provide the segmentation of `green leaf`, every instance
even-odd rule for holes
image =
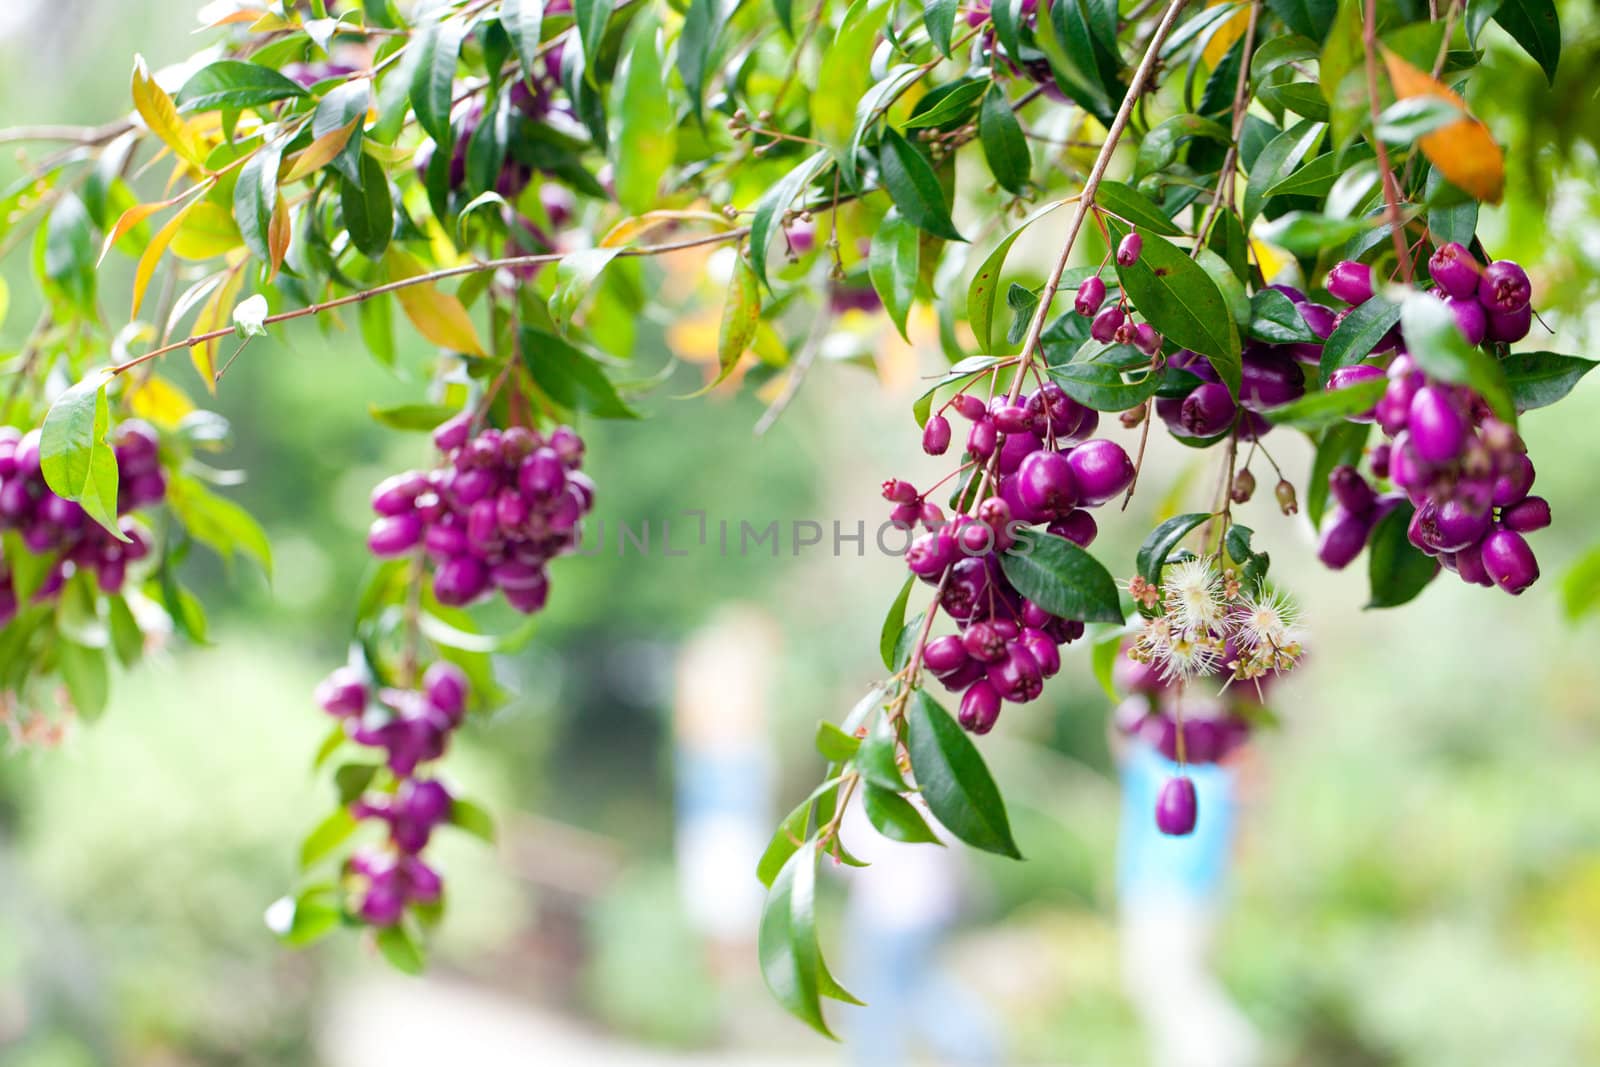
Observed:
[[[360,157],[360,182],[353,182],[348,178],[341,178],[341,211],[352,243],[359,252],[373,260],[380,259],[388,248],[394,225],[394,212],[387,175],[382,164],[372,156],[364,154]]]
[[[453,86],[461,45],[467,31],[465,24],[457,19],[443,17],[446,10],[430,15],[411,44],[417,53],[409,91],[409,97],[419,125],[436,142],[438,153],[448,156],[454,141],[451,131],[450,115],[453,98]]]
[[[83,201],[70,191],[63,194],[50,212],[43,234],[44,245],[42,266],[44,277],[59,286],[63,296],[85,312],[93,311],[96,288],[96,253],[90,218]],[[26,213],[19,203],[11,203],[5,209],[20,215]]]
[[[1307,431],[1319,430],[1344,421],[1349,417],[1369,411],[1382,397],[1388,382],[1384,378],[1355,382],[1342,388],[1309,392],[1294,401],[1261,412],[1273,425],[1288,426]]]
[[[899,636],[905,625],[905,616],[910,595],[915,582],[915,576],[908,576],[886,615],[880,631],[880,655],[886,669],[893,670],[895,649]]]
[[[1319,122],[1326,121],[1330,118],[1330,109],[1318,86],[1308,82],[1292,82],[1264,87],[1256,95],[1262,104],[1273,109],[1280,108]]]
[[[98,720],[106,710],[110,689],[109,673],[104,650],[91,648],[63,638],[57,644],[58,668],[74,707],[84,720],[90,722]]]
[[[924,691],[916,692],[908,713],[908,744],[913,770],[922,796],[935,817],[959,840],[985,851],[1020,859],[1001,794],[977,749],[954,718]]]
[[[985,371],[1002,361],[1002,357],[992,356],[972,356],[964,359],[951,367],[944,376],[934,382],[913,404],[913,412],[919,426],[925,424],[930,414],[934,396],[940,389],[972,380]]]
[[[863,740],[854,758],[854,765],[866,781],[897,792],[902,792],[907,788],[898,766],[897,757],[899,739],[887,716],[881,716]]]
[[[717,351],[720,371],[714,380],[698,391],[697,395],[707,392],[723,382],[737,367],[741,358],[756,337],[761,317],[761,299],[759,282],[752,268],[742,257],[737,257],[731,275],[720,322]]]
[[[865,813],[873,827],[886,837],[900,842],[942,844],[929,826],[916,807],[899,794],[868,782],[863,796]]]
[[[880,152],[880,168],[882,181],[893,202],[905,219],[925,232],[951,240],[965,241],[952,222],[944,188],[928,158],[895,130],[884,130]]]
[[[924,7],[924,23],[930,39],[942,54],[947,58],[952,55],[952,41],[953,31],[960,0],[926,0]]]
[[[334,851],[354,833],[358,825],[357,821],[347,808],[341,806],[333,811],[309,833],[302,843],[300,853],[300,867],[309,868]]]
[[[1400,306],[1376,295],[1363,303],[1351,309],[1325,342],[1319,367],[1324,384],[1334,370],[1362,362],[1380,341],[1400,320]]]
[[[572,410],[583,411],[604,418],[638,418],[637,414],[620,398],[612,384],[592,357],[556,336],[526,327],[521,332],[521,356],[535,383],[559,404]]]
[[[1261,239],[1297,256],[1313,257],[1325,250],[1342,245],[1371,228],[1367,219],[1340,219],[1305,211],[1292,211],[1258,228],[1257,233]]]
[[[341,912],[334,900],[333,893],[326,887],[307,889],[295,897],[284,897],[275,902],[266,912],[269,929],[285,943],[294,947],[303,947],[313,943],[338,927],[341,919]]]
[[[1032,163],[1028,143],[1011,105],[999,84],[993,84],[983,99],[978,122],[980,142],[990,171],[1000,186],[1015,194],[1021,194],[1028,188]]]
[[[1285,195],[1325,196],[1342,176],[1375,157],[1375,150],[1362,141],[1340,151],[1327,152],[1308,162],[1266,189],[1264,199]],[[1335,215],[1340,213],[1329,208],[1329,213]]]
[[[914,299],[920,270],[921,231],[897,214],[890,214],[883,220],[872,237],[868,261],[869,277],[885,308],[902,337],[906,337],[907,316]]]
[[[1545,351],[1512,353],[1501,362],[1513,404],[1518,411],[1525,411],[1547,406],[1565,397],[1583,377],[1598,365],[1595,361]]]
[[[1147,368],[1131,382],[1124,380],[1124,370],[1110,362],[1084,361],[1049,368],[1049,374],[1073,399],[1098,411],[1119,412],[1137,407],[1156,394],[1162,385],[1163,375]],[[1121,346],[1132,352],[1138,352],[1129,346]],[[1137,353],[1147,363],[1149,358]]]
[[[852,759],[861,746],[861,739],[844,731],[834,723],[824,720],[819,722],[814,738],[815,746],[820,755],[831,763],[843,763]]]
[[[1434,238],[1440,242],[1455,241],[1464,245],[1470,245],[1476,232],[1478,216],[1478,203],[1446,180],[1439,171],[1430,167],[1425,185],[1425,200],[1428,205],[1427,225]]]
[[[1466,117],[1460,106],[1444,98],[1436,96],[1417,96],[1398,100],[1379,115],[1376,128],[1377,135],[1390,145],[1409,146],[1428,134],[1435,132]]]
[[[1503,0],[1496,7],[1493,18],[1542,69],[1550,85],[1554,85],[1561,51],[1561,37],[1558,13],[1553,0]]]
[[[1563,578],[1562,587],[1564,613],[1569,621],[1575,622],[1592,613],[1600,606],[1600,545],[1587,550],[1572,566]]]
[[[720,10],[721,0],[691,0],[678,41],[677,66],[690,99],[691,112],[697,121],[703,124],[704,88],[714,59],[720,31],[726,20]]]
[[[523,76],[532,79],[535,75],[536,63],[541,45],[545,0],[502,0],[500,7],[500,22],[513,44]]]
[[[757,865],[757,875],[762,884],[770,889],[787,861],[805,841],[813,809],[817,809],[820,820],[824,810],[831,811],[836,800],[840,778],[832,777],[822,783],[786,816],[775,832]],[[872,711],[883,691],[875,688],[864,702]],[[858,725],[847,720],[843,728],[847,733]]]
[[[1333,22],[1337,7],[1335,0],[1268,0],[1268,6],[1294,33],[1314,40],[1322,40],[1327,34]]]
[[[369,413],[374,420],[389,428],[403,431],[430,432],[442,422],[458,413],[459,408],[450,405],[428,404],[407,404],[383,408],[369,404]]]
[[[608,23],[615,5],[613,0],[573,0],[573,15],[585,61],[585,77],[590,85],[597,86],[595,67]]]
[[[615,88],[612,111],[619,125],[611,140],[611,159],[614,167],[617,201],[628,211],[638,216],[656,206],[662,179],[673,160],[676,147],[677,118],[671,96],[663,90],[666,78],[657,45],[658,25],[654,18],[646,18],[634,27],[624,76]]]
[[[1096,204],[1127,224],[1169,237],[1182,235],[1182,231],[1152,200],[1131,186],[1116,181],[1103,181],[1096,195]]]
[[[307,90],[275,69],[237,60],[219,60],[196,72],[178,91],[174,99],[180,111],[191,112],[223,109],[238,110],[256,107],[287,98],[309,96]]]
[[[821,1011],[819,983],[821,959],[815,928],[814,900],[817,845],[808,841],[789,858],[773,881],[761,918],[758,937],[758,952],[762,974],[771,993],[786,1010],[827,1037],[833,1038]]]
[[[1093,638],[1091,646],[1091,663],[1092,671],[1109,702],[1115,704],[1121,701],[1122,695],[1117,692],[1114,684],[1113,673],[1116,661],[1121,649],[1124,633],[1121,628],[1106,627]]]
[[[376,937],[377,947],[387,962],[396,970],[411,976],[419,976],[425,971],[426,963],[424,952],[418,943],[401,924],[379,928]]]
[[[1251,337],[1274,344],[1320,343],[1320,339],[1309,327],[1298,309],[1286,294],[1277,289],[1262,289],[1251,296],[1251,314],[1248,332]]]
[[[177,518],[195,539],[211,548],[224,559],[232,560],[236,549],[255,559],[270,581],[272,573],[272,559],[270,541],[259,523],[240,504],[212,492],[199,480],[187,475],[178,475],[171,479],[167,501]]]
[[[1188,513],[1178,515],[1159,524],[1148,536],[1138,551],[1136,557],[1137,572],[1148,582],[1159,583],[1161,579],[1161,571],[1172,551],[1176,549],[1186,535],[1213,516],[1209,513]]]
[[[1183,145],[1191,139],[1206,138],[1222,144],[1230,143],[1232,138],[1229,130],[1213,120],[1194,114],[1179,114],[1162,122],[1152,129],[1140,143],[1134,171],[1135,181],[1167,169],[1175,162]]]
[[[826,150],[819,150],[803,161],[769,189],[758,201],[754,211],[749,238],[749,253],[751,265],[760,279],[770,285],[767,268],[767,257],[771,242],[794,201],[821,171],[830,157]]]
[[[618,248],[592,248],[578,251],[564,257],[557,265],[556,286],[548,302],[548,307],[552,321],[560,333],[566,333],[573,317],[602,274],[619,252]]]
[[[987,352],[993,348],[992,331],[996,299],[1000,288],[1000,273],[1010,249],[1021,234],[1036,221],[1061,205],[1061,201],[1053,201],[1035,210],[1006,235],[980,265],[969,283],[967,299],[967,317],[980,347]]]
[[[855,104],[868,93],[873,81],[871,61],[891,5],[883,0],[855,0],[846,11],[831,45],[823,51],[815,84],[826,89],[811,93],[810,102],[813,136],[841,153],[847,149],[856,125]]]
[[[987,78],[968,78],[941,86],[930,91],[918,101],[910,116],[901,126],[902,130],[942,127],[968,121],[978,101],[985,96],[992,83]]]
[[[1263,148],[1250,168],[1243,205],[1243,217],[1247,230],[1268,199],[1267,191],[1290,176],[1300,164],[1323,140],[1327,131],[1327,125],[1306,119],[1278,135]]]
[[[1115,582],[1106,570],[1095,558],[1072,542],[1054,535],[1024,529],[1017,531],[1017,543],[1000,558],[1006,576],[1022,594],[1052,614],[1081,621],[1123,622],[1124,618]]]
[[[277,178],[284,145],[282,139],[262,145],[242,166],[234,187],[233,214],[243,240],[253,255],[265,263],[273,259],[269,241],[271,220],[278,198]]]
[[[1229,303],[1211,276],[1180,249],[1147,228],[1139,228],[1145,246],[1138,260],[1129,266],[1118,265],[1117,272],[1125,293],[1146,320],[1172,342],[1207,356],[1223,382],[1236,397],[1240,383],[1240,338]],[[1113,230],[1120,239],[1122,229],[1113,225]]]
[[[1368,542],[1370,599],[1366,607],[1370,609],[1399,606],[1415,598],[1437,574],[1439,566],[1436,560],[1424,554],[1409,542],[1406,531],[1414,510],[1410,504],[1402,503],[1377,523]]]
[[[1370,431],[1370,424],[1342,422],[1329,427],[1320,437],[1302,505],[1304,512],[1315,527],[1319,528],[1329,494],[1329,477],[1333,469],[1344,464],[1355,464],[1360,460]]]
[[[125,666],[131,666],[141,658],[144,650],[144,635],[127,603],[126,598],[120,595],[108,596],[108,621],[111,643],[119,661]]]
[[[1453,384],[1469,386],[1477,391],[1504,422],[1514,425],[1516,416],[1504,370],[1499,362],[1480,349],[1469,344],[1457,325],[1453,314],[1445,303],[1429,293],[1413,292],[1406,297],[1401,307],[1401,329],[1409,351],[1419,368],[1432,377]]]
[[[115,453],[106,440],[109,424],[109,410],[105,389],[109,374],[95,373],[63,392],[47,411],[40,435],[40,457],[42,472],[47,485],[56,495],[79,503],[90,517],[121,540],[127,541],[117,525],[118,468]]]
[[[457,797],[452,800],[449,821],[451,825],[489,844],[494,844],[497,836],[493,816],[484,808],[474,802]]]

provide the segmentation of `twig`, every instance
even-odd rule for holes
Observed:
[[[1409,284],[1413,277],[1411,261],[1407,255],[1399,205],[1400,195],[1386,146],[1376,130],[1379,120],[1379,87],[1376,64],[1379,46],[1376,30],[1376,0],[1366,0],[1364,7],[1363,32],[1366,77],[1369,97],[1369,111],[1373,126],[1370,137],[1377,156],[1386,205],[1386,216],[1398,261],[1398,267],[1405,282]]]

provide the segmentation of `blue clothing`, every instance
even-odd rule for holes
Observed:
[[[1119,895],[1124,903],[1142,896],[1161,896],[1201,904],[1214,904],[1223,892],[1236,820],[1233,771],[1214,764],[1189,764],[1184,771],[1197,787],[1198,823],[1190,836],[1174,837],[1162,834],[1155,823],[1157,796],[1168,779],[1180,773],[1179,767],[1148,744],[1135,739],[1122,766],[1122,815],[1119,839],[1118,876]]]

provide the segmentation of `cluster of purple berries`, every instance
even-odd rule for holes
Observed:
[[[1476,391],[1430,380],[1404,350],[1403,337],[1386,339],[1384,348],[1396,352],[1386,370],[1367,363],[1339,369],[1330,378],[1330,389],[1387,377],[1384,394],[1373,409],[1355,418],[1376,423],[1389,440],[1371,452],[1372,476],[1390,481],[1397,491],[1380,495],[1353,466],[1338,467],[1330,476],[1330,491],[1338,505],[1325,524],[1318,556],[1335,570],[1349,564],[1362,549],[1377,522],[1405,499],[1415,508],[1407,533],[1411,543],[1467,582],[1520,594],[1540,576],[1537,560],[1523,535],[1551,524],[1550,505],[1544,498],[1530,495],[1536,472],[1519,435],[1496,417]],[[1440,247],[1429,261],[1433,278],[1469,343],[1517,341],[1528,332],[1531,314],[1529,278],[1519,265],[1502,259],[1482,268],[1463,246],[1452,243]],[[1337,264],[1329,279],[1330,293],[1357,303],[1372,296],[1370,268],[1349,262]]]
[[[1125,451],[1112,440],[1090,438],[1098,425],[1098,413],[1076,402],[1053,382],[1013,402],[1002,396],[988,403],[969,393],[958,394],[946,406],[971,421],[965,449],[971,466],[992,466],[998,480],[993,494],[979,502],[973,512],[950,521],[910,483],[896,478],[883,484],[884,497],[895,505],[891,517],[896,523],[927,528],[911,542],[906,555],[907,568],[928,584],[941,585],[940,606],[957,624],[959,632],[931,640],[924,650],[924,665],[950,691],[963,691],[958,720],[971,732],[986,733],[994,726],[1003,700],[1022,704],[1040,696],[1043,680],[1060,670],[1059,646],[1083,635],[1084,622],[1056,616],[1022,596],[1004,575],[999,556],[1015,543],[1018,528],[1046,524],[1047,532],[1086,547],[1096,537],[1097,525],[1089,510],[1123,493],[1134,479],[1134,466]],[[943,412],[932,415],[924,428],[923,447],[931,455],[943,455],[951,442],[951,425]]]
[[[361,898],[357,910],[363,920],[378,927],[398,923],[406,906],[436,904],[442,896],[441,876],[419,857],[435,829],[450,819],[454,798],[438,779],[417,777],[418,765],[439,758],[446,749],[450,735],[463,722],[469,689],[465,675],[455,665],[440,661],[428,667],[420,690],[383,688],[373,693],[365,677],[353,667],[338,668],[315,689],[317,704],[344,723],[347,734],[360,745],[385,749],[387,765],[398,783],[394,792],[364,794],[350,805],[356,819],[383,822],[388,830],[387,845],[359,849],[344,867]]]
[[[49,489],[41,471],[38,429],[22,432],[13,427],[0,427],[0,530],[17,530],[26,551],[39,555],[55,552],[57,559],[33,599],[40,603],[52,598],[78,569],[92,569],[101,590],[111,595],[120,592],[126,581],[128,565],[148,556],[151,543],[140,525],[126,513],[163,502],[168,486],[160,463],[159,440],[154,429],[142,422],[130,419],[119,426],[113,449],[118,463],[118,527],[129,540],[122,542],[90,518],[78,503],[61,498]],[[0,626],[11,620],[20,608],[11,570],[0,560]]]
[[[570,551],[580,542],[580,521],[593,506],[594,484],[580,469],[585,444],[575,431],[562,425],[546,435],[518,425],[502,431],[490,427],[471,437],[472,414],[465,411],[436,428],[433,440],[447,461],[429,472],[409,471],[387,478],[373,490],[372,507],[379,517],[371,526],[367,546],[376,557],[398,557],[421,547],[434,563],[433,591],[440,604],[465,606],[499,588],[514,609],[531,614],[543,608],[549,592],[547,560]]]

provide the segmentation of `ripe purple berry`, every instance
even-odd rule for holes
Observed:
[[[1484,270],[1478,284],[1477,295],[1486,310],[1504,315],[1520,311],[1529,305],[1531,298],[1531,284],[1527,274],[1520,265],[1508,260],[1498,260],[1489,264]]]
[[[1424,386],[1417,390],[1410,404],[1407,423],[1411,444],[1420,459],[1427,463],[1438,464],[1448,463],[1459,456],[1465,443],[1468,428],[1465,417],[1453,400],[1444,390],[1433,386]]]
[[[334,716],[343,717],[360,714],[365,709],[369,694],[364,675],[350,667],[342,667],[335,670],[317,686],[314,692],[314,699],[323,710]]]
[[[1190,437],[1205,438],[1222,433],[1231,426],[1237,413],[1237,406],[1226,386],[1219,383],[1204,383],[1192,391],[1182,402],[1179,415],[1179,423],[1184,433]]]
[[[1096,521],[1090,512],[1081,508],[1070,511],[1061,518],[1050,524],[1048,531],[1056,536],[1060,536],[1084,548],[1088,548],[1097,536],[1098,530]]]
[[[1090,330],[1090,335],[1094,340],[1104,343],[1111,343],[1126,320],[1126,315],[1118,305],[1112,305],[1103,308],[1095,314]]]
[[[1197,793],[1193,782],[1189,777],[1181,775],[1169,779],[1163,786],[1158,796],[1156,811],[1156,824],[1161,833],[1170,836],[1187,836],[1195,829],[1198,813]]]
[[[1533,463],[1525,453],[1511,453],[1503,457],[1500,472],[1494,483],[1491,502],[1494,507],[1509,507],[1516,504],[1527,496],[1535,480],[1536,474]]]
[[[1483,306],[1474,298],[1448,297],[1445,302],[1452,312],[1459,330],[1470,344],[1475,346],[1482,343],[1486,335],[1487,322]]]
[[[1106,287],[1104,281],[1097,275],[1092,275],[1081,284],[1077,291],[1074,304],[1077,314],[1087,317],[1093,315],[1100,307],[1106,297]]]
[[[1429,273],[1436,284],[1449,296],[1461,298],[1471,298],[1475,296],[1479,285],[1480,266],[1472,253],[1462,244],[1451,241],[1439,246],[1429,259]]]
[[[416,546],[422,537],[423,529],[421,520],[413,514],[382,516],[374,521],[369,530],[368,547],[373,554],[380,557],[400,556]]]
[[[1521,340],[1530,332],[1532,320],[1532,306],[1525,306],[1519,310],[1507,313],[1502,313],[1491,309],[1487,310],[1485,335],[1488,341],[1510,344]]]
[[[1135,474],[1133,463],[1121,446],[1108,439],[1094,439],[1077,446],[1068,453],[1067,457],[1078,492],[1080,504],[1088,506],[1103,504],[1125,490],[1133,481]]]
[[[1483,541],[1481,550],[1484,567],[1495,583],[1508,593],[1519,595],[1539,578],[1539,569],[1534,554],[1521,534],[1513,530],[1502,528],[1492,531]]]
[[[936,674],[944,674],[958,669],[968,662],[970,657],[964,646],[964,637],[956,635],[944,635],[930,641],[924,648],[923,661],[929,670]]]
[[[1358,305],[1371,298],[1374,293],[1373,271],[1370,266],[1354,261],[1346,260],[1335,264],[1327,274],[1326,285],[1329,293],[1336,298],[1352,305]]]
[[[1539,496],[1529,496],[1519,502],[1505,509],[1501,516],[1502,523],[1507,530],[1523,533],[1531,532],[1548,527],[1551,522],[1551,513],[1548,501]]]
[[[1036,451],[1025,458],[1017,470],[1017,494],[1027,509],[1031,512],[1047,516],[1062,515],[1076,504],[1079,491],[1071,462],[1067,456],[1058,452]]]
[[[441,660],[430,665],[423,675],[423,689],[429,702],[441,711],[450,716],[458,716],[464,711],[469,685],[464,672],[454,664]]]
[[[951,441],[951,427],[949,422],[943,415],[935,414],[930,417],[924,427],[923,433],[922,446],[925,453],[932,456],[944,455]]]
[[[1349,565],[1363,551],[1370,533],[1372,521],[1370,517],[1346,511],[1341,508],[1331,512],[1324,521],[1317,553],[1319,559],[1330,569],[1339,570]]]
[[[1039,664],[1026,647],[1019,644],[1008,645],[1002,660],[988,665],[987,676],[989,681],[1004,700],[1014,703],[1027,703],[1037,698],[1042,691],[1043,677]]]
[[[987,460],[993,455],[998,442],[997,430],[992,420],[986,417],[974,423],[969,433],[967,444],[967,452],[979,460]]]
[[[1143,242],[1141,236],[1135,232],[1129,232],[1119,243],[1116,253],[1116,260],[1119,265],[1128,266],[1138,261],[1142,252]]]
[[[465,444],[470,434],[472,418],[471,412],[465,410],[442,423],[433,432],[432,438],[436,448],[443,452],[451,452]]]
[[[984,678],[972,683],[963,696],[960,706],[958,720],[965,729],[977,734],[985,734],[993,728],[999,714],[1001,703],[1000,695],[991,683]]]
[[[1147,323],[1140,323],[1136,326],[1133,345],[1146,355],[1153,356],[1160,351],[1163,339],[1160,333]]]

